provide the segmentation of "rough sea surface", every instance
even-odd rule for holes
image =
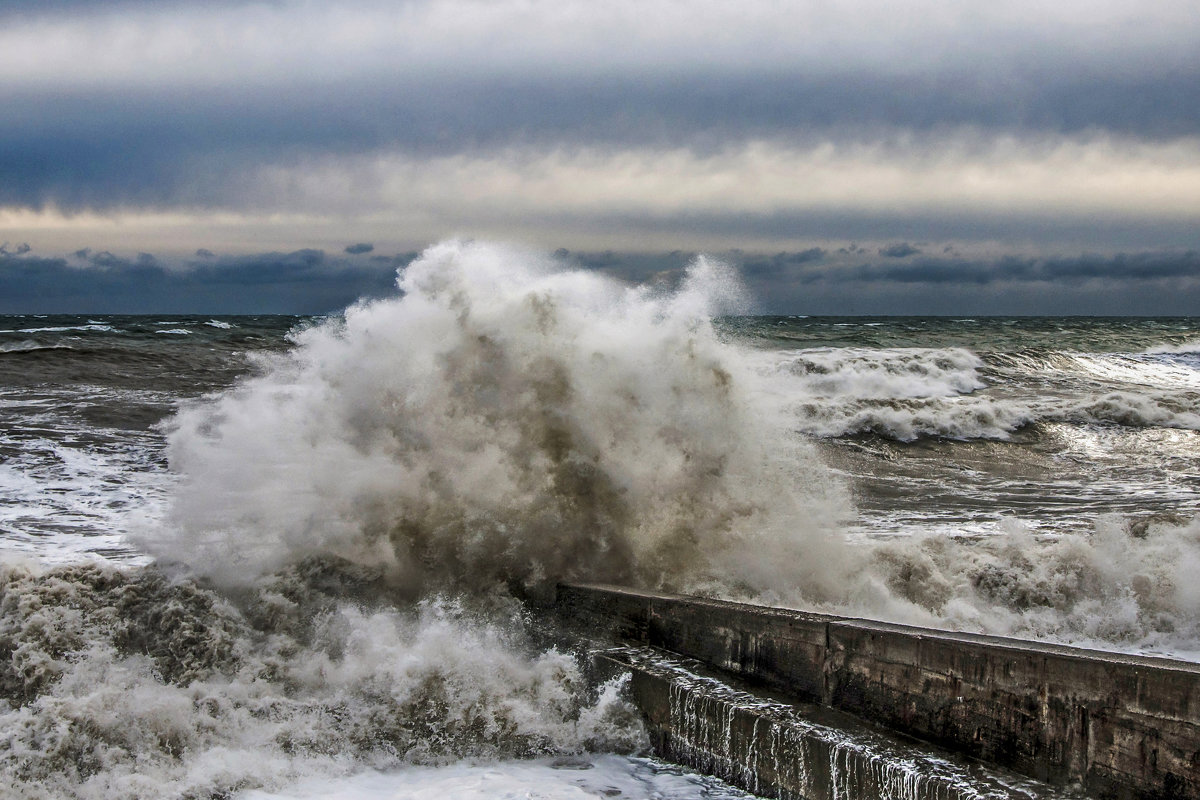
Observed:
[[[631,287],[544,257],[489,244],[448,242],[430,249],[400,275],[397,295],[326,318],[5,316],[0,325],[0,780],[19,797],[740,797],[735,790],[644,758],[644,736],[617,683],[589,686],[579,655],[555,644],[511,597],[511,586],[542,593],[558,579],[602,580],[1110,649],[1200,656],[1200,318],[853,318],[756,316],[732,269],[705,259],[651,287]]]

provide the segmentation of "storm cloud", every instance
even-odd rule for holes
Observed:
[[[319,250],[253,254],[234,257],[206,257],[179,264],[168,264],[148,252],[125,258],[106,251],[95,252],[88,249],[64,258],[0,253],[0,313],[279,313],[320,314],[338,311],[360,299],[394,295],[397,268],[411,261],[417,254],[405,253],[363,263],[332,257]]]
[[[931,256],[897,259],[848,245],[833,249],[814,248],[765,254],[734,250],[706,253],[736,267],[757,303],[753,311],[766,313],[855,314],[863,313],[1086,314],[1189,315],[1200,305],[1200,251],[1164,251],[1043,257],[1015,253],[993,257]],[[87,248],[63,257],[0,251],[0,313],[263,313],[318,314],[335,312],[359,300],[396,294],[396,272],[417,257],[417,252],[349,258],[315,249],[176,259],[145,253],[122,255]],[[565,265],[599,272],[625,282],[673,288],[700,252],[573,251],[561,247],[554,256]]]
[[[817,263],[790,264],[779,258],[747,262],[746,278],[755,294],[764,299],[762,309],[771,313],[846,314],[960,314],[1007,315],[1034,314],[1055,315],[1074,314],[1093,315],[1190,316],[1200,307],[1200,254],[1195,251],[1155,251],[1149,252],[1043,257],[1014,254],[980,258],[928,257],[898,260],[885,256],[863,263],[859,254],[844,253]]]
[[[892,3],[876,0],[821,3],[538,0],[309,3],[72,2],[0,2],[0,230],[40,252],[141,250],[178,265],[186,253],[209,266],[254,269],[208,253],[319,251],[367,257],[367,242],[385,252],[403,252],[451,235],[499,237],[592,253],[743,249],[757,253],[834,252],[853,239],[865,253],[907,269],[934,265],[928,254],[967,253],[975,265],[1037,247],[1036,257],[1095,251],[1099,256],[1200,248],[1200,20],[1190,3],[1171,0],[1044,3]],[[823,258],[808,266],[834,268],[837,259]]]
[[[922,253],[920,249],[905,242],[888,245],[878,250],[879,255],[891,258],[903,258]]]
[[[735,9],[718,3],[467,2],[349,3],[330,8],[304,3],[151,4],[129,1],[112,6],[82,3],[8,3],[0,6],[0,63],[7,120],[0,128],[0,202],[73,208],[136,204],[238,205],[245,170],[319,156],[379,152],[424,155],[479,154],[511,147],[686,148],[701,153],[755,140],[866,142],[957,129],[1013,135],[1068,136],[1098,132],[1157,140],[1196,136],[1200,126],[1200,25],[1184,4],[1067,3],[1054,15],[1033,4],[967,3],[958,13],[932,2],[901,13],[889,4],[862,1],[826,8],[753,2]]]

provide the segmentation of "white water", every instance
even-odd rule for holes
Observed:
[[[445,764],[467,759],[498,761],[543,755],[631,751],[642,746],[640,729],[612,683],[591,694],[573,658],[530,642],[509,600],[469,607],[452,600],[430,600],[408,608],[387,604],[387,589],[374,574],[314,561],[263,583],[237,607],[215,594],[150,570],[124,572],[97,565],[43,570],[31,564],[0,568],[0,642],[5,649],[0,678],[7,702],[0,708],[0,779],[12,798],[199,797],[252,787],[281,788],[302,781],[407,764]]]
[[[1034,423],[1119,424],[1137,427],[1160,427],[1200,430],[1200,372],[1193,365],[1177,363],[1160,355],[1057,353],[1050,357],[995,357],[1003,369],[1025,376],[1035,373],[1046,386],[1044,395],[1013,395],[988,390],[984,359],[966,349],[882,348],[823,348],[794,351],[755,353],[751,358],[761,374],[771,377],[780,396],[792,399],[790,409],[802,431],[827,438],[870,431],[903,442],[929,435],[957,439],[1008,439],[1020,428]],[[1109,389],[1096,393],[1096,383]]]
[[[584,759],[541,759],[478,764],[462,763],[435,768],[415,767],[384,772],[372,771],[341,779],[320,779],[302,782],[281,793],[250,791],[241,796],[241,800],[425,800],[429,798],[452,798],[456,800],[589,800],[593,798],[640,800],[651,798],[658,800],[735,800],[752,797],[714,779],[669,766],[657,761],[601,754]]]

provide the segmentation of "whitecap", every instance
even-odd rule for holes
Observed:
[[[76,326],[67,326],[28,328],[15,330],[0,331],[0,333],[49,333],[72,332],[80,331],[85,332],[122,332],[118,329],[106,324],[87,324]]]
[[[1178,344],[1168,344],[1155,346],[1148,348],[1143,352],[1148,355],[1191,354],[1200,354],[1200,340],[1194,340]]]
[[[40,350],[57,349],[70,349],[69,345],[61,344],[54,344],[46,345],[33,340],[23,340],[21,341],[0,343],[0,353],[13,353],[28,352]]]

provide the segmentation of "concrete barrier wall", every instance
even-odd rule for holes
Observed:
[[[1005,766],[1037,779],[1060,785],[1079,781],[1092,796],[1108,798],[1200,798],[1200,665],[1166,659],[1122,655],[1004,638],[954,633],[831,616],[593,585],[561,585],[556,605],[563,616],[589,629],[697,659],[776,692],[842,709],[963,753]]]
[[[596,656],[598,667],[613,666],[630,674],[630,693],[644,717],[657,754],[719,778],[759,795],[790,800],[1051,800],[1067,796],[1037,782],[995,768],[981,769],[977,761],[968,763],[940,749],[890,734],[844,713],[808,703],[793,705],[747,693],[707,673],[691,661],[684,663],[658,649],[629,646],[605,650]]]

